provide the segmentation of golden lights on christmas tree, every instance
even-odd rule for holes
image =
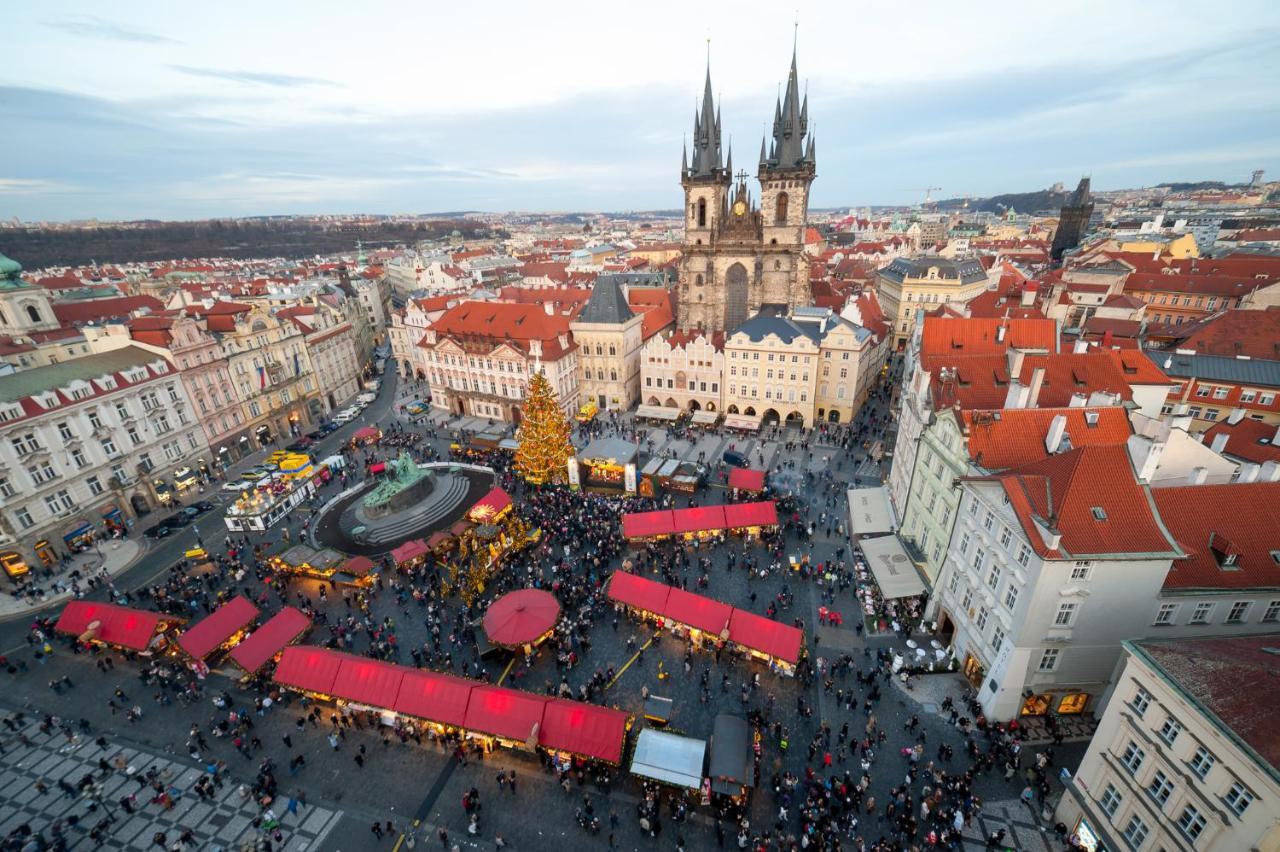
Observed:
[[[517,433],[518,447],[514,457],[514,470],[529,483],[539,485],[564,481],[567,477],[568,462],[576,452],[570,440],[571,425],[558,403],[555,392],[545,375],[540,370],[531,378],[529,394],[522,410],[522,423]]]

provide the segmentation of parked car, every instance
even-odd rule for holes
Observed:
[[[194,513],[195,518],[215,509],[215,505],[209,501],[201,500],[191,504],[184,509],[189,513]]]
[[[327,421],[319,426],[317,430],[322,437],[326,436],[337,430],[339,426],[331,421]]]
[[[182,528],[192,523],[193,517],[187,514],[184,508],[159,523],[174,528]]]
[[[238,479],[236,480],[230,480],[222,484],[220,490],[224,492],[233,492],[238,493],[248,487],[249,483]]]
[[[740,452],[733,450],[725,450],[723,454],[724,463],[737,467],[745,468],[750,466],[749,460]]]
[[[304,436],[286,447],[289,452],[300,453],[304,452],[314,444],[315,440],[309,437]]]
[[[162,522],[144,530],[143,535],[152,539],[160,539],[172,534],[174,528]]]
[[[313,443],[317,442],[323,438],[327,434],[322,427],[306,434],[305,438]]]

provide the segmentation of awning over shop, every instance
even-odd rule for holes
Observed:
[[[726,428],[735,429],[746,431],[754,431],[758,430],[762,420],[762,416],[752,416],[737,414],[727,414],[723,423]]]
[[[765,484],[765,471],[756,469],[735,467],[730,472],[728,483],[729,487],[746,491],[759,492],[764,490]]]
[[[718,636],[727,628],[733,608],[725,603],[691,593],[676,587],[672,587],[669,594],[663,614],[673,620],[713,635]]]
[[[633,774],[696,790],[701,787],[707,742],[651,729],[645,729],[639,733],[634,751],[631,769]]]
[[[67,603],[55,627],[57,632],[78,637],[86,633],[91,624],[98,623],[92,638],[110,644],[139,651],[146,650],[152,638],[163,625],[181,620],[145,610],[140,610],[104,603],[77,600]]]
[[[406,669],[389,663],[352,655],[344,655],[329,694],[337,698],[361,704],[384,708],[394,707]]]
[[[887,488],[880,486],[864,488],[849,489],[847,493],[851,520],[850,532],[855,535],[877,535],[892,532],[894,528],[892,511],[890,506]]]
[[[461,728],[465,723],[467,709],[474,682],[451,676],[417,669],[408,669],[405,673],[393,707],[396,712],[422,719]]]
[[[769,527],[778,525],[776,506],[774,501],[761,501],[751,503],[729,504],[724,507],[726,527],[730,529],[739,529],[749,527]]]
[[[403,564],[428,553],[429,549],[426,543],[420,539],[415,539],[404,543],[392,550],[392,556],[394,561],[398,564]]]
[[[677,408],[671,408],[662,406],[646,405],[641,405],[637,407],[636,416],[643,418],[673,421],[679,418],[681,414],[681,410]]]
[[[729,641],[755,650],[793,665],[798,663],[803,640],[803,632],[796,627],[778,622],[753,613],[735,608],[731,615],[729,623]]]
[[[547,699],[534,694],[492,686],[475,686],[472,691],[466,715],[465,726],[468,730],[516,741],[528,741],[534,732],[534,726],[540,725]]]
[[[729,795],[740,795],[742,786],[752,787],[754,778],[754,758],[751,728],[745,719],[727,714],[718,714],[715,719],[711,741],[708,774],[711,779],[713,792]]]
[[[491,642],[510,647],[532,642],[546,635],[555,625],[561,614],[561,607],[555,596],[543,589],[527,588],[510,592],[496,599],[487,609],[482,620],[485,635]]]
[[[540,742],[545,747],[587,757],[605,760],[615,764],[620,763],[627,724],[628,714],[620,710],[563,699],[550,699],[546,704],[539,735]]]
[[[284,649],[276,668],[273,678],[277,683],[300,690],[329,695],[332,689],[345,655],[328,649],[311,646],[289,646]]]
[[[249,674],[255,673],[280,650],[303,635],[311,627],[311,619],[295,607],[286,607],[279,612],[233,648],[230,654],[232,660]]]
[[[235,634],[253,622],[260,612],[258,608],[244,596],[237,595],[218,607],[214,612],[184,631],[177,639],[178,646],[194,659],[202,660]]]
[[[582,450],[576,455],[580,461],[609,462],[621,467],[634,462],[638,453],[638,445],[634,443],[618,438],[603,437],[594,439]]]
[[[358,577],[362,577],[370,573],[375,568],[375,564],[368,557],[362,556],[357,556],[348,560],[342,567],[342,572]]]
[[[624,538],[630,539],[643,538],[672,534],[674,530],[671,510],[624,514],[622,520]]]
[[[512,498],[504,489],[496,486],[469,509],[467,514],[470,519],[477,522],[486,522],[496,517],[512,505]]]
[[[691,416],[691,422],[695,424],[704,425],[714,424],[719,416],[718,412],[699,409],[693,412]]]
[[[903,546],[895,534],[877,537],[860,539],[859,545],[880,589],[881,594],[886,600],[913,596],[925,592],[925,586]]]
[[[672,510],[673,529],[677,533],[715,531],[725,529],[725,523],[724,506],[719,505]]]
[[[609,584],[608,593],[609,598],[640,610],[660,614],[664,611],[668,597],[672,587],[623,571],[615,571]]]

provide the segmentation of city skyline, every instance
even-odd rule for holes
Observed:
[[[937,198],[1030,191],[1091,173],[1097,191],[1181,180],[1247,181],[1250,170],[1280,168],[1280,96],[1273,91],[1280,17],[1266,5],[1251,4],[1230,19],[1206,19],[1190,4],[1172,5],[1154,22],[1138,10],[993,10],[980,18],[943,6],[906,24],[890,14],[810,3],[791,11],[760,4],[695,15],[656,9],[618,29],[571,5],[553,22],[519,6],[499,9],[502,27],[466,11],[380,7],[360,15],[339,7],[247,7],[216,20],[192,10],[137,4],[99,17],[77,3],[11,9],[9,59],[0,90],[10,116],[8,161],[0,173],[0,216],[32,220],[186,218],[283,214],[541,210],[594,211],[673,209],[679,204],[678,157],[703,80],[707,50],[725,129],[743,164],[751,164],[786,72],[797,17],[800,63],[820,152],[813,207],[916,203],[931,185]]]

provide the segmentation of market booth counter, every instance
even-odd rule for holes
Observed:
[[[232,648],[242,640],[254,624],[260,612],[257,606],[242,595],[237,595],[221,605],[206,617],[181,633],[177,640],[178,647],[194,661],[202,662],[219,652]]]
[[[706,741],[645,728],[638,736],[632,759],[631,770],[632,774],[688,790],[701,790],[703,783],[703,772],[706,756]]]
[[[382,714],[384,723],[391,724],[394,720],[394,707],[406,669],[391,663],[350,655],[343,655],[329,695],[341,703],[358,709]]]
[[[617,438],[606,437],[593,439],[576,457],[584,482],[589,485],[623,489],[629,493],[636,491],[636,471],[635,464],[639,445]]]
[[[794,676],[796,667],[801,657],[804,642],[803,631],[796,627],[778,622],[753,613],[735,608],[729,620],[729,641],[743,650],[751,657],[765,662],[787,676]]]
[[[420,539],[413,539],[398,546],[391,551],[392,558],[398,571],[410,571],[424,564],[432,551],[427,542]]]
[[[609,598],[634,610],[643,618],[658,620],[662,619],[672,587],[634,574],[619,570],[612,575],[607,593]]]
[[[508,747],[532,750],[538,743],[539,729],[548,699],[534,694],[494,686],[478,685],[473,688],[468,707],[464,726],[469,736],[482,742],[488,747],[498,744]]]
[[[539,744],[560,761],[575,758],[604,761],[616,766],[621,763],[624,742],[632,718],[624,711],[565,699],[553,698],[546,702],[539,735]]]
[[[664,614],[677,636],[687,634],[696,647],[706,643],[716,643],[727,637],[729,624],[733,608],[727,604],[672,586],[665,607]]]
[[[495,524],[506,516],[511,510],[513,503],[512,499],[506,491],[500,487],[495,486],[483,497],[468,510],[466,516],[471,522],[480,523]]]
[[[729,798],[736,803],[744,803],[754,786],[756,746],[756,737],[747,721],[739,717],[720,713],[714,720],[713,734],[710,741],[709,774],[712,792]]]
[[[174,629],[184,623],[185,619],[154,612],[129,608],[107,603],[76,600],[68,603],[54,628],[58,633],[74,636],[83,644],[98,644],[148,655],[161,652],[167,647]]]
[[[765,489],[765,471],[757,469],[735,467],[729,472],[728,487],[735,492],[754,494],[762,493]]]
[[[258,672],[284,649],[303,638],[310,629],[312,622],[303,612],[293,607],[286,607],[251,633],[231,649],[230,657],[247,675],[252,676]]]
[[[281,654],[273,676],[275,682],[286,687],[327,700],[332,699],[332,690],[345,655],[325,648],[298,645],[286,647]]]
[[[482,621],[485,636],[493,643],[510,649],[523,647],[526,653],[552,635],[561,613],[561,607],[555,596],[543,590],[530,588],[510,592],[498,598],[487,608]]]
[[[468,706],[475,683],[458,677],[417,669],[408,669],[405,673],[393,706],[396,713],[427,723],[437,734],[461,730],[465,725]]]

